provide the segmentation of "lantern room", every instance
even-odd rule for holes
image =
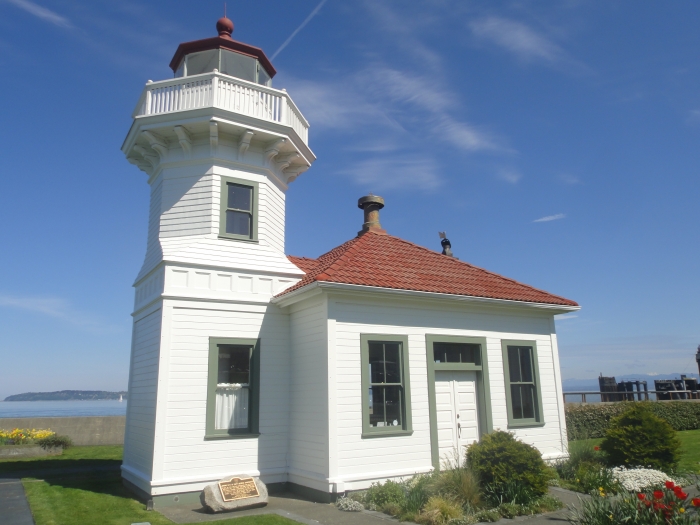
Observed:
[[[216,28],[219,36],[180,44],[170,64],[176,78],[192,76],[215,71],[240,79],[270,87],[276,71],[262,49],[231,39],[234,26],[233,22],[225,17],[217,20]]]

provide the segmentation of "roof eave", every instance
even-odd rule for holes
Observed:
[[[320,291],[332,291],[348,293],[377,294],[398,297],[433,300],[507,307],[522,307],[548,311],[554,315],[561,313],[567,313],[581,310],[579,306],[532,302],[491,298],[463,295],[450,294],[379,287],[322,281],[316,281],[298,289],[280,296],[273,297],[272,302],[282,307],[286,307],[306,299],[311,296],[317,295]]]

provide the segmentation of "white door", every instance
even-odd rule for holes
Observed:
[[[439,453],[441,463],[446,460],[453,463],[455,451],[459,451],[459,457],[463,459],[466,446],[471,444],[479,439],[479,432],[476,381],[476,372],[458,371],[435,371],[435,378],[437,427]]]

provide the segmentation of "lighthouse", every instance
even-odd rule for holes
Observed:
[[[127,416],[122,477],[128,487],[158,505],[201,490],[205,484],[229,474],[259,475],[268,483],[285,482],[288,435],[289,353],[287,347],[289,320],[270,299],[299,280],[305,274],[285,256],[285,196],[290,184],[316,160],[308,144],[308,123],[287,92],[273,87],[276,70],[262,49],[232,39],[234,24],[226,17],[216,22],[216,36],[179,44],[170,64],[174,78],[147,82],[133,112],[133,122],[121,148],[127,160],[145,173],[150,190],[150,207],[145,260],[136,278]]]

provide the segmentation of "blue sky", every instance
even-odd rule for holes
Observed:
[[[438,231],[446,231],[460,259],[578,301],[583,310],[557,321],[563,377],[696,371],[694,351],[700,341],[700,243],[698,237],[700,178],[700,2],[682,0],[666,4],[610,1],[514,2],[421,1],[259,0],[255,2],[229,2],[228,11],[236,26],[233,37],[276,54],[274,87],[287,89],[311,124],[310,143],[319,160],[288,191],[287,253],[314,257],[354,236],[362,222],[356,199],[371,191],[387,199],[381,222],[390,233],[438,251]],[[148,194],[145,175],[123,158],[120,148],[145,81],[171,78],[168,64],[179,42],[214,36],[222,2],[150,1],[0,0],[1,128],[0,265],[0,397],[29,390],[124,389],[127,384],[134,279],[145,254]]]

